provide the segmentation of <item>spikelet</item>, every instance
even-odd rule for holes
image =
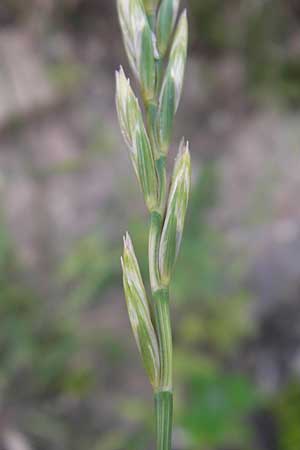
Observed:
[[[191,177],[191,169],[189,147],[188,143],[182,141],[179,150],[175,163],[170,191],[167,208],[167,211],[162,233],[159,252],[159,265],[161,280],[165,287],[169,285],[172,272],[174,266],[177,258],[180,246],[184,225],[190,189]]]
[[[167,154],[169,148],[173,126],[174,117],[177,111],[179,105],[184,77],[187,52],[188,34],[188,28],[186,12],[185,10],[181,16],[177,27],[170,53],[169,61],[162,87],[159,102],[159,134],[161,150],[163,154]]]
[[[145,368],[151,383],[154,389],[158,386],[159,378],[159,367],[160,369],[158,344],[154,328],[152,324],[149,306],[144,287],[138,263],[129,234],[127,233],[124,239],[124,248],[123,257],[121,260],[123,272],[123,284],[130,321],[136,342]]]
[[[140,81],[144,100],[151,100],[155,93],[156,74],[155,73],[155,60],[158,56],[155,44],[153,33],[150,27],[145,9],[142,0],[118,0],[118,13],[125,47],[128,57],[131,66],[137,79]]]
[[[144,124],[142,115],[137,98],[135,96],[128,80],[125,76],[122,66],[116,73],[116,104],[120,126],[124,139],[129,149],[132,162],[135,171],[144,196],[145,202],[150,212],[156,208],[158,200],[158,187],[157,176],[151,146]]]

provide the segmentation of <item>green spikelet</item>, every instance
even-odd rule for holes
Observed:
[[[162,86],[159,102],[159,134],[161,150],[165,154],[167,154],[170,144],[173,127],[173,121],[179,105],[184,77],[187,51],[188,33],[188,29],[186,12],[184,11],[182,14],[178,24],[171,49],[168,66],[167,69]]]
[[[175,164],[170,192],[168,201],[166,217],[164,223],[160,245],[159,254],[159,263],[161,280],[165,287],[169,285],[173,268],[177,258],[180,246],[184,225],[190,190],[191,174],[190,156],[188,143],[184,144],[184,141],[182,141]]]
[[[151,383],[154,388],[158,387],[159,377],[159,354],[157,338],[152,324],[149,306],[138,264],[129,234],[124,237],[124,248],[123,257],[121,260],[123,272],[123,284],[130,321],[137,345],[140,352],[143,363]]]

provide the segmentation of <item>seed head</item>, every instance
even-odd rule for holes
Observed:
[[[161,4],[159,8],[158,16],[157,21],[157,44],[160,55],[162,57],[164,56],[168,48],[170,40],[176,21],[180,0],[162,0]]]
[[[182,14],[178,24],[171,49],[168,66],[162,87],[159,102],[159,134],[161,149],[164,154],[167,153],[170,144],[174,118],[178,108],[181,94],[184,76],[187,52],[188,32],[188,27],[186,14],[185,10]]]
[[[151,316],[149,306],[144,287],[138,263],[129,234],[127,233],[124,239],[124,252],[121,261],[123,272],[123,281],[124,289],[128,311],[131,324],[135,338],[137,344],[147,373],[151,383],[155,389],[159,381],[159,372],[160,368],[158,344],[154,328],[151,320]]]
[[[191,177],[191,168],[189,148],[189,144],[182,141],[179,150],[175,163],[172,180],[167,207],[167,211],[162,233],[159,252],[159,266],[162,283],[167,286],[169,285],[171,274],[179,252],[184,225],[190,189]]]

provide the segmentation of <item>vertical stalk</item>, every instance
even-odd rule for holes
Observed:
[[[156,450],[171,450],[172,433],[172,427],[173,405],[173,396],[171,392],[165,391],[160,391],[155,394],[155,407],[156,429]]]
[[[154,308],[155,324],[159,342],[160,362],[161,360],[160,373],[160,385],[159,389],[155,394],[156,437],[157,446],[156,450],[171,450],[172,432],[173,410],[172,374],[172,339],[170,318],[169,297],[169,290],[165,288],[154,293]]]
[[[160,390],[172,392],[172,338],[170,318],[169,295],[169,288],[161,288],[153,294],[153,304],[155,319],[155,325],[159,341],[160,363]]]

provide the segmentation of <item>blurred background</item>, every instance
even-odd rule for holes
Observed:
[[[121,62],[128,70],[113,0],[0,0],[0,430],[0,450],[146,450],[154,448],[152,395],[133,340],[122,291],[119,259],[124,231],[130,230],[145,277],[147,273],[147,216],[118,126],[114,103],[114,71]],[[299,450],[300,446],[300,148],[300,6],[298,0],[189,0],[190,48],[184,93],[177,117],[171,163],[182,134],[190,139],[193,163],[193,187],[183,245],[171,290],[175,349],[175,411],[174,450]]]

